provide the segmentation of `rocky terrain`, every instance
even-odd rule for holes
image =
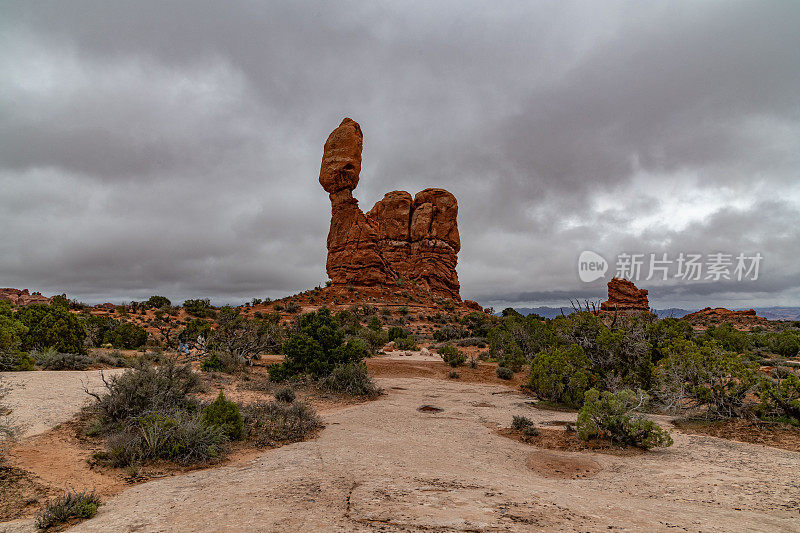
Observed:
[[[505,437],[499,429],[509,426],[512,415],[524,414],[541,427],[563,428],[566,422],[575,423],[575,413],[537,409],[529,397],[502,385],[402,376],[378,379],[386,394],[376,401],[324,412],[325,428],[317,439],[267,451],[254,458],[216,468],[167,477],[129,488],[102,504],[96,517],[71,528],[75,531],[400,531],[671,531],[796,531],[800,524],[798,486],[794,475],[797,452],[672,431],[676,444],[667,450],[630,454],[546,450]],[[0,531],[35,531],[30,518],[0,525]],[[420,361],[398,366],[409,369],[426,364]],[[431,405],[442,411],[418,410],[422,405]],[[660,424],[669,426],[668,418],[658,417]]]
[[[332,208],[331,226],[327,241],[327,274],[334,285],[375,286],[392,285],[399,281],[413,281],[438,294],[460,300],[458,278],[456,272],[457,254],[461,247],[457,224],[458,205],[454,196],[444,189],[428,188],[413,196],[404,191],[390,191],[366,214],[362,212],[352,194],[359,181],[363,136],[360,126],[353,119],[346,118],[330,135],[325,144],[320,173],[319,182],[329,195]]]
[[[23,306],[42,303],[46,304],[50,302],[51,298],[44,296],[39,292],[29,293],[28,289],[21,290],[12,288],[0,288],[0,300],[8,300],[14,305]]]
[[[642,311],[649,312],[650,308],[647,295],[648,291],[644,289],[639,289],[630,281],[616,277],[608,282],[608,300],[601,303],[601,311]]]
[[[757,316],[756,311],[752,309],[746,310],[736,311],[723,308],[715,308],[707,307],[699,311],[685,315],[684,319],[688,321],[694,326],[699,326],[706,327],[710,325],[715,325],[723,323],[729,323],[740,329],[749,329],[755,326],[769,327],[769,322],[767,319]]]

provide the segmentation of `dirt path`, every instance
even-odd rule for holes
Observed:
[[[96,391],[103,387],[98,369],[91,371],[44,371],[6,372],[0,373],[3,382],[12,389],[4,401],[11,410],[10,419],[22,430],[20,437],[26,437],[42,433],[53,427],[70,419],[86,404],[91,400],[84,390],[84,384],[88,386],[89,390]],[[102,371],[107,377],[123,371],[123,369],[113,369]]]
[[[800,453],[700,436],[674,434],[675,446],[666,450],[625,457],[589,453],[542,451],[496,434],[494,427],[509,425],[512,414],[524,414],[541,424],[558,420],[574,420],[574,414],[537,410],[524,403],[529,399],[498,386],[416,378],[392,378],[379,381],[389,394],[376,401],[325,414],[327,427],[318,439],[269,451],[250,463],[195,472],[135,486],[103,505],[96,517],[77,526],[74,531],[593,531],[623,529],[641,531],[797,531],[800,526],[800,484],[797,479]],[[587,477],[559,480],[557,471],[550,476],[542,464],[567,469],[571,463],[586,464],[587,460],[597,465]],[[444,409],[438,414],[416,410],[424,403]]]

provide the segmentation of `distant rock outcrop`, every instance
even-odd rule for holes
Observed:
[[[726,323],[745,329],[757,325],[768,325],[768,320],[762,317],[759,317],[754,309],[736,311],[725,308],[715,308],[707,307],[699,311],[688,314],[683,317],[695,326],[705,326]]]
[[[347,117],[330,135],[325,144],[319,180],[331,200],[332,214],[328,243],[327,273],[333,284],[350,284],[358,286],[388,285],[411,281],[434,292],[460,301],[459,284],[456,272],[457,254],[460,249],[460,240],[457,225],[458,206],[455,197],[446,190],[433,188],[423,190],[414,196],[404,191],[388,192],[366,215],[362,212],[351,192],[359,183],[363,137],[359,124]]]
[[[51,298],[44,296],[39,292],[29,293],[28,289],[21,290],[12,288],[0,288],[0,299],[9,301],[13,304],[19,306],[24,306],[34,304],[50,304]]]
[[[639,289],[630,281],[623,279],[614,277],[608,284],[608,300],[601,303],[601,311],[649,311],[648,291],[644,289]]]

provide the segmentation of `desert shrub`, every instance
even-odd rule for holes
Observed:
[[[461,322],[466,328],[471,336],[474,337],[484,338],[487,336],[492,324],[490,316],[484,313],[478,312],[472,312],[462,317]]]
[[[497,376],[501,379],[507,380],[511,380],[514,376],[514,372],[510,368],[498,366],[496,371]]]
[[[455,368],[456,367],[464,365],[466,361],[466,355],[451,344],[446,344],[437,350],[444,362]]]
[[[283,363],[268,367],[270,378],[274,381],[281,381],[294,376],[309,375],[317,379],[330,374],[336,366],[362,360],[369,355],[366,343],[362,340],[355,338],[344,341],[345,335],[326,307],[317,311],[301,315],[298,324],[297,331],[291,334],[283,347],[285,357]]]
[[[140,365],[108,380],[104,376],[105,393],[101,394],[87,392],[97,400],[96,407],[98,413],[105,422],[119,422],[134,418],[149,412],[188,408],[193,408],[196,402],[190,398],[189,394],[198,391],[200,387],[199,379],[188,366],[178,365],[170,360],[157,367]]]
[[[26,353],[15,351],[0,351],[0,372],[9,371],[27,371],[34,370],[34,360]]]
[[[540,352],[531,360],[531,367],[529,377],[529,387],[542,399],[576,407],[580,406],[583,400],[585,392],[589,389],[592,379],[589,360],[580,346],[572,345]]]
[[[414,338],[410,336],[399,338],[394,341],[395,348],[402,350],[418,350],[419,346]]]
[[[714,341],[698,344],[691,341],[676,341],[667,350],[666,355],[658,364],[655,374],[657,398],[670,410],[675,411],[686,409],[700,410],[707,418],[723,418],[743,415],[747,409],[746,398],[758,385],[757,365],[746,362],[736,354],[723,350],[718,343]]]
[[[534,422],[530,419],[524,416],[520,415],[514,415],[512,418],[512,423],[511,427],[515,430],[523,430],[534,425]]]
[[[399,339],[407,338],[409,335],[407,331],[401,327],[397,326],[393,326],[388,329],[387,333],[388,341],[390,342]]]
[[[301,441],[322,427],[322,423],[314,409],[301,402],[288,403],[274,401],[266,403],[260,402],[247,405],[243,408],[245,424],[248,434],[248,438],[252,439],[257,446],[274,446],[282,444]]]
[[[22,349],[27,351],[34,348],[53,347],[60,352],[69,353],[85,353],[84,345],[85,331],[77,317],[64,307],[36,304],[20,308],[13,316],[28,329],[22,337]]]
[[[274,396],[276,401],[287,403],[293,403],[296,397],[295,391],[290,387],[282,387],[275,392]]]
[[[800,337],[797,332],[789,331],[783,331],[775,334],[772,346],[774,352],[784,357],[796,357],[800,351]]]
[[[285,307],[285,311],[288,313],[293,314],[297,313],[301,310],[301,306],[296,302],[292,300],[291,300],[286,303]]]
[[[577,423],[578,436],[583,440],[598,437],[608,437],[613,441],[648,449],[655,447],[667,447],[673,444],[673,440],[667,431],[642,415],[640,411],[647,403],[649,396],[643,391],[634,392],[628,388],[615,393],[608,391],[600,392],[596,389],[590,389],[585,395],[583,406],[579,412]]]
[[[374,355],[389,341],[386,333],[380,329],[376,330],[368,327],[367,328],[363,328],[359,331],[358,338],[364,342],[369,352],[369,354]]]
[[[730,323],[724,323],[716,326],[712,325],[708,327],[704,333],[705,340],[715,340],[724,350],[738,352],[743,352],[751,347],[751,340],[750,335],[746,332],[736,330]]]
[[[343,310],[335,314],[335,319],[341,329],[343,329],[347,334],[356,335],[361,327],[358,317],[352,311]]]
[[[153,295],[144,303],[144,307],[148,309],[158,308],[171,307],[172,303],[167,297],[157,295]]]
[[[51,347],[41,349],[35,349],[30,352],[30,356],[34,359],[36,365],[45,370],[85,370],[92,362],[88,356],[82,354],[66,353],[61,353]]]
[[[201,370],[205,372],[231,372],[235,369],[229,368],[217,352],[213,352],[205,358],[201,364]]]
[[[366,326],[371,330],[376,331],[381,331],[383,325],[382,321],[379,316],[373,314],[370,318]]]
[[[207,299],[195,299],[185,300],[183,304],[183,308],[186,313],[198,318],[210,318],[214,316],[215,312],[210,302],[210,299],[206,298]]]
[[[516,346],[512,346],[509,350],[505,351],[498,359],[499,366],[509,368],[514,372],[518,372],[522,370],[522,368],[526,362],[526,358],[520,348]]]
[[[217,426],[223,429],[226,436],[231,440],[238,440],[242,438],[243,432],[243,420],[239,410],[238,405],[234,402],[226,400],[221,390],[215,401],[208,405],[203,409],[202,420],[205,425],[210,426]]]
[[[473,347],[485,348],[487,344],[486,337],[466,337],[456,341],[456,345],[462,347]]]
[[[436,341],[441,342],[445,342],[458,339],[466,336],[466,332],[462,329],[456,326],[451,325],[447,324],[433,332],[433,337]]]
[[[115,348],[119,348],[134,349],[142,346],[147,342],[148,333],[145,329],[130,322],[113,320],[114,326],[104,331],[103,344],[110,344]]]
[[[336,366],[330,374],[320,379],[319,384],[320,388],[326,391],[338,394],[346,394],[354,396],[371,397],[380,394],[380,390],[368,374],[366,366],[362,361],[355,361],[348,363]]]
[[[252,361],[259,358],[262,352],[278,352],[283,341],[283,330],[279,323],[271,316],[265,319],[249,319],[243,315],[236,309],[226,306],[220,309],[217,320],[219,327],[212,333],[209,346],[230,355],[240,364],[252,364]]]
[[[195,318],[188,322],[183,330],[178,335],[179,340],[186,343],[190,342],[194,342],[200,337],[209,338],[212,330],[210,321],[199,318]]]
[[[784,377],[776,379],[762,379],[757,392],[761,402],[757,409],[759,416],[768,419],[783,419],[795,424],[800,423],[800,379],[795,373],[786,373]]]
[[[202,413],[177,409],[169,411],[153,411],[135,418],[121,431],[112,434],[107,441],[107,459],[112,466],[123,467],[147,461],[161,459],[169,460],[184,464],[198,464],[214,462],[225,454],[229,440],[224,426],[207,424]]]
[[[113,352],[107,353],[101,353],[94,356],[95,363],[102,364],[112,367],[122,368],[134,366],[137,361],[136,357],[129,357],[124,355],[118,350],[114,350]]]
[[[62,525],[74,519],[88,519],[93,517],[96,513],[101,501],[93,492],[83,492],[72,491],[53,500],[49,500],[42,511],[38,513],[35,519],[35,524],[38,529],[45,529]]]
[[[451,370],[448,374],[448,378],[452,379],[456,379],[460,378],[460,374],[456,371],[455,370]]]

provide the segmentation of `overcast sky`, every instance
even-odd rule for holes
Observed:
[[[621,252],[646,254],[640,286],[649,289],[654,307],[800,305],[800,1],[535,2],[364,2],[28,1],[0,3],[0,285],[68,295],[92,303],[119,302],[161,293],[179,302],[188,297],[212,297],[217,304],[290,294],[324,283],[330,202],[317,181],[324,140],[346,115],[359,122],[365,135],[361,183],[354,193],[365,212],[388,191],[444,187],[457,196],[462,247],[458,265],[462,296],[489,305],[564,305],[571,298],[601,298]],[[644,280],[651,252],[674,260],[681,253],[762,255],[758,279],[689,281],[678,278]],[[578,255],[585,250],[596,251],[610,263],[606,277],[585,284],[578,276]]]

